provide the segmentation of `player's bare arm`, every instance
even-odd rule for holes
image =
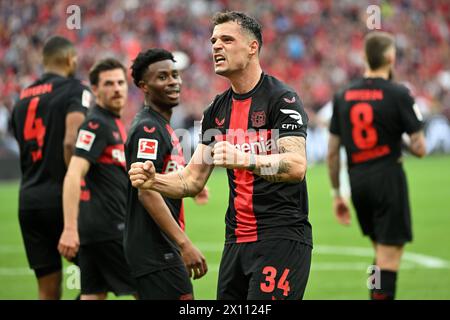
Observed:
[[[415,156],[421,158],[425,156],[426,154],[426,147],[425,138],[423,130],[420,130],[420,131],[413,133],[409,136],[410,140],[408,147],[409,151]]]
[[[255,155],[243,152],[237,149],[227,141],[218,142],[213,149],[213,153],[214,165],[230,169],[244,169],[251,170],[256,174],[271,182],[289,182],[293,183],[303,181],[306,171],[307,163],[306,159],[305,138],[296,136],[289,136],[278,139],[277,144],[279,153],[272,155]]]
[[[66,117],[65,125],[66,125],[65,135],[63,144],[64,148],[64,159],[67,166],[69,165],[71,157],[73,154],[78,133],[78,130],[85,118],[84,114],[80,112],[70,112]]]
[[[340,194],[339,190],[340,186],[339,176],[340,164],[340,149],[341,141],[339,136],[334,134],[330,134],[328,146],[328,151],[327,160],[329,176],[333,190],[333,210],[337,219],[340,224],[345,225],[349,225],[351,220],[350,211],[348,206],[345,200]]]
[[[63,191],[64,228],[58,245],[58,249],[62,256],[69,260],[74,258],[78,251],[80,243],[78,231],[78,217],[79,213],[80,189],[81,180],[85,177],[90,167],[90,163],[86,159],[76,156],[72,156],[69,167],[64,180]]]
[[[202,253],[194,246],[189,238],[186,234],[180,227],[173,217],[170,211],[160,193],[150,190],[139,190],[139,200],[144,207],[153,219],[158,225],[180,248],[182,257],[188,271],[190,277],[197,279],[203,277],[207,272],[207,267],[206,260]]]
[[[144,189],[150,189],[158,192],[167,197],[172,198],[194,197],[203,190],[210,175],[215,166],[208,164],[204,161],[204,154],[211,152],[211,148],[203,144],[199,144],[187,166],[181,171],[175,172],[168,174],[157,174],[151,161],[132,163],[129,174],[133,187]]]
[[[340,186],[339,176],[340,164],[340,155],[339,153],[341,141],[339,136],[334,134],[330,133],[328,145],[328,149],[327,162],[329,170],[329,176],[333,190],[339,190]]]

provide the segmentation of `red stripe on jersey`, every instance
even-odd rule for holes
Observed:
[[[177,136],[171,126],[167,123],[166,128],[168,132],[171,137],[171,141],[173,148],[177,150],[177,155],[170,154],[165,156],[164,160],[164,164],[162,173],[165,174],[173,171],[171,169],[180,170],[185,164],[185,162],[181,145]],[[181,205],[179,214],[178,218],[178,222],[180,226],[183,231],[185,230],[185,224],[184,203],[181,199]],[[172,163],[176,165],[174,167]]]
[[[172,146],[175,148],[176,148],[178,155],[181,159],[184,159],[183,152],[181,145],[178,138],[174,132],[174,131],[170,125],[168,124],[167,123],[166,128],[168,132],[171,137]],[[183,164],[184,166],[184,163]]]
[[[125,170],[126,168],[125,158],[124,151],[124,146],[123,144],[120,144],[116,145],[111,145],[105,148],[102,154],[98,159],[97,161],[100,163],[105,164],[109,164],[122,166]]]
[[[178,220],[178,224],[179,222],[180,227],[184,232],[185,230],[185,219],[184,206],[184,202],[185,201],[181,200],[181,205]]]
[[[123,143],[125,143],[127,139],[127,134],[124,126],[121,120],[119,119],[115,119],[116,124],[119,130],[122,140]]]
[[[235,169],[234,172],[236,189],[235,190],[236,196],[234,199],[234,206],[236,213],[236,220],[237,226],[235,232],[237,243],[257,241],[257,226],[255,214],[253,210],[253,186],[254,178],[253,173],[247,170],[241,170]],[[232,107],[229,129],[239,129],[247,131],[248,125],[249,112],[252,100],[250,98],[245,100],[233,100]],[[240,136],[235,136],[234,139],[233,144],[241,144],[247,142],[248,138]]]

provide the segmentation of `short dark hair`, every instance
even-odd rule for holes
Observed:
[[[139,83],[142,79],[149,65],[160,61],[167,60],[171,60],[174,62],[176,62],[172,53],[164,49],[160,48],[153,48],[144,52],[140,52],[133,62],[131,68],[132,72],[131,75],[135,84],[135,85],[139,87]]]
[[[255,38],[258,42],[259,46],[258,51],[260,51],[262,47],[263,43],[262,36],[262,27],[260,23],[254,18],[249,16],[244,13],[235,11],[229,11],[223,12],[216,13],[213,17],[212,21],[215,26],[228,22],[233,21],[238,23],[241,27]]]
[[[112,70],[117,69],[122,69],[125,75],[126,75],[126,70],[122,63],[116,59],[112,58],[108,58],[97,61],[94,65],[93,65],[89,71],[89,78],[91,85],[98,85],[99,79],[99,74],[104,71]]]
[[[69,52],[75,52],[75,48],[72,42],[66,38],[59,36],[53,36],[46,41],[43,48],[43,61],[45,66],[51,63],[59,63],[62,59],[66,57]]]
[[[390,34],[386,32],[375,31],[366,35],[364,43],[366,58],[367,56],[367,61],[371,70],[376,70],[386,65],[386,60],[385,53],[391,46],[395,46],[395,41],[394,37]]]

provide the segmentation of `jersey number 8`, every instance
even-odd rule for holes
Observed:
[[[373,125],[373,109],[371,105],[367,103],[356,103],[352,108],[350,112],[350,119],[353,127],[352,130],[352,135],[353,141],[357,148],[362,149],[368,149],[372,148],[377,144],[378,138],[377,132]]]

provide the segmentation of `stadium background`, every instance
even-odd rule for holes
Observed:
[[[368,33],[366,8],[373,3],[381,8],[381,29],[395,33],[398,47],[397,54],[396,78],[410,87],[426,120],[427,151],[431,156],[421,161],[407,157],[406,164],[411,194],[416,241],[408,247],[399,281],[399,298],[425,298],[450,299],[450,236],[447,229],[450,224],[450,157],[444,153],[450,153],[450,3],[444,0],[426,1],[313,1],[280,0],[276,1],[178,0],[139,1],[135,0],[85,1],[64,1],[1,0],[0,5],[0,282],[0,299],[34,298],[36,294],[35,280],[27,267],[17,219],[17,148],[9,130],[8,122],[11,109],[21,88],[35,80],[42,72],[40,53],[45,39],[54,34],[66,36],[74,42],[78,50],[79,78],[86,79],[89,67],[99,58],[113,56],[123,61],[127,67],[139,51],[152,47],[164,47],[188,58],[183,71],[182,105],[176,109],[173,122],[176,128],[190,128],[214,96],[227,87],[227,82],[213,73],[210,49],[210,18],[214,12],[225,9],[244,11],[258,18],[263,25],[264,41],[261,58],[263,69],[291,85],[301,96],[310,119],[308,144],[310,212],[316,246],[309,285],[305,299],[366,299],[365,270],[371,261],[370,248],[367,240],[362,238],[355,220],[350,228],[342,228],[335,223],[331,210],[331,201],[325,167],[322,162],[326,151],[327,104],[336,90],[361,73],[363,66],[362,55],[363,35]],[[211,203],[204,207],[196,207],[187,201],[188,233],[206,253],[211,269],[207,277],[195,282],[197,299],[213,299],[224,231],[224,215],[227,199],[227,188],[224,172],[219,170],[210,180]],[[142,96],[130,81],[129,101],[125,115],[125,121],[128,125],[142,102]],[[81,29],[69,30],[66,24],[68,6],[74,4],[81,8]],[[64,298],[71,298],[77,292],[66,288]]]

